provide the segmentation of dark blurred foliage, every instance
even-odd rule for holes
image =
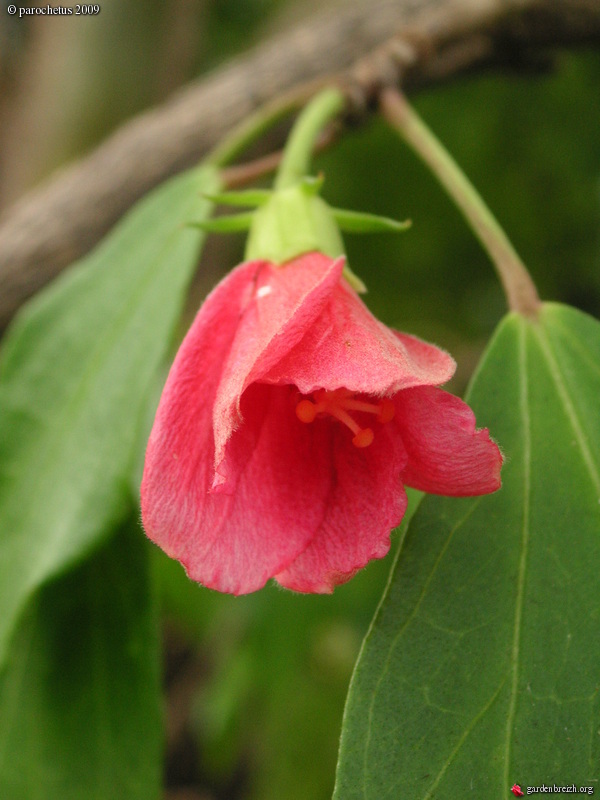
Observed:
[[[414,105],[480,191],[532,273],[542,298],[570,303],[594,315],[600,315],[599,196],[600,152],[596,135],[600,118],[600,60],[598,52],[560,55],[548,75],[488,75],[439,87],[418,97]],[[450,201],[433,178],[402,142],[380,121],[348,138],[320,164],[327,174],[324,194],[336,205],[341,203],[413,220],[413,228],[399,236],[348,238],[348,252],[355,269],[369,281],[368,301],[374,311],[392,325],[409,330],[450,349],[481,349],[505,310],[505,301],[489,260]],[[472,362],[459,373],[460,392],[473,367]]]
[[[157,553],[156,566],[161,579],[168,622],[167,651],[181,652],[182,640],[188,644],[167,683],[169,729],[167,776],[170,783],[194,785],[197,781],[216,798],[255,798],[259,800],[325,798],[331,795],[340,725],[346,691],[360,643],[379,598],[391,564],[378,561],[331,596],[298,596],[271,586],[248,597],[232,598],[199,588],[185,578],[180,566]],[[199,676],[190,686],[189,673]],[[184,694],[183,706],[176,701]]]
[[[372,565],[331,597],[302,597],[270,587],[247,598],[223,597],[189,583],[179,566],[156,552],[155,567],[164,598],[168,737],[167,779],[170,786],[196,790],[186,796],[219,800],[325,800],[331,793],[344,699],[354,660],[389,573],[393,557]],[[276,26],[282,0],[113,0],[103,3],[101,15],[83,20],[9,20],[10,54],[1,60],[6,120],[2,133],[5,199],[13,198],[61,163],[100,141],[118,122],[166,96],[181,83],[253,44]],[[414,100],[418,110],[457,159],[491,207],[531,271],[544,299],[567,302],[600,317],[599,222],[600,53],[560,53],[546,74],[494,74],[465,79],[424,92]],[[414,220],[412,229],[400,235],[347,238],[351,266],[369,285],[368,304],[386,323],[422,336],[453,352],[459,364],[452,390],[462,392],[491,333],[505,311],[505,301],[489,261],[442,190],[401,141],[380,121],[372,121],[316,160],[315,169],[325,172],[324,197],[333,204]],[[199,297],[243,255],[241,239],[211,239],[196,292]],[[298,14],[306,4],[289,1],[284,13]]]

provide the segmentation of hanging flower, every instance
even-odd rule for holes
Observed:
[[[272,192],[262,190],[213,196],[216,202],[258,207],[256,211],[205,223],[202,227],[222,231],[249,228],[245,261],[217,286],[200,310],[175,359],[160,402],[148,446],[141,492],[143,522],[148,536],[184,565],[190,578],[221,591],[241,594],[259,589],[272,577],[285,587],[304,592],[330,592],[374,558],[382,558],[389,550],[391,530],[400,523],[406,509],[405,484],[426,491],[460,496],[492,492],[500,487],[501,454],[485,430],[476,431],[473,413],[462,401],[436,387],[450,379],[456,366],[448,354],[413,337],[390,330],[371,315],[354,290],[365,286],[347,267],[340,230],[359,232],[406,229],[406,224],[360,212],[331,209],[318,195],[323,180],[305,177],[315,137],[325,122],[344,108],[344,95],[334,89],[322,92],[302,112],[287,143]]]
[[[200,310],[175,359],[162,396],[148,445],[142,488],[142,518],[148,536],[184,565],[190,578],[221,591],[241,594],[260,589],[271,577],[290,589],[305,592],[330,592],[373,559],[384,557],[390,546],[390,531],[401,522],[407,504],[404,484],[432,493],[461,496],[483,494],[499,489],[502,455],[486,429],[476,431],[474,415],[464,402],[436,387],[450,379],[456,366],[448,353],[408,335],[392,331],[373,317],[343,275],[345,260],[314,252],[295,257],[280,267],[264,259],[242,263],[215,288]]]

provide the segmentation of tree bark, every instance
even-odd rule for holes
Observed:
[[[347,86],[358,110],[367,110],[381,86],[395,84],[411,92],[426,84],[447,80],[459,74],[494,64],[510,64],[518,69],[549,47],[600,42],[600,0],[347,0],[326,8],[290,31],[276,35],[248,53],[181,90],[162,106],[144,113],[124,125],[91,154],[55,175],[49,182],[29,193],[5,213],[0,225],[0,328],[4,327],[23,302],[55,276],[65,266],[86,253],[136,200],[164,179],[200,160],[232,127],[260,105],[300,84],[337,79]]]

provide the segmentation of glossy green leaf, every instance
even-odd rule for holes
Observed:
[[[426,497],[410,525],[391,580],[356,667],[346,707],[335,795],[336,800],[381,800],[387,798],[448,800],[465,796],[498,800],[510,797],[510,786],[562,785],[597,786],[600,770],[600,323],[568,307],[547,304],[536,323],[511,314],[500,327],[475,378],[469,398],[480,424],[488,426],[506,453],[502,489],[493,496],[461,499]]]
[[[0,796],[5,800],[155,800],[161,796],[162,719],[160,694],[159,641],[157,610],[150,578],[148,546],[135,520],[85,563],[42,589],[28,607],[12,643],[10,658],[0,673]]]
[[[220,190],[215,170],[201,169],[188,172],[156,190],[133,209],[95,251],[34,300],[19,317],[5,341],[0,368],[0,666],[17,617],[41,584],[81,559],[130,514],[131,502],[128,482],[141,409],[158,368],[165,355],[197,257],[202,235],[185,224],[208,213],[211,205],[200,193]]]

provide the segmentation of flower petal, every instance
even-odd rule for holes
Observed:
[[[333,478],[330,466],[323,454],[327,449],[327,431],[310,431],[297,419],[294,412],[297,394],[293,387],[275,387],[254,383],[244,394],[241,403],[244,425],[232,435],[227,456],[236,483],[233,494],[210,491],[206,485],[186,533],[187,547],[177,557],[182,561],[190,577],[210,587],[236,594],[251,592],[261,588],[275,573],[288,566],[308,545],[321,525]]]
[[[249,262],[239,266],[222,281],[205,300],[179,350],[169,373],[161,398],[147,448],[141,491],[142,519],[147,535],[175,558],[185,543],[177,538],[185,539],[187,519],[179,521],[179,513],[185,516],[191,512],[187,490],[212,482],[214,459],[212,424],[212,407],[224,362],[233,342],[239,318],[252,295],[254,279],[263,262]]]
[[[302,393],[308,394],[319,388],[335,389],[344,387],[353,392],[382,396],[391,395],[404,388],[422,385],[437,385],[448,381],[455,369],[455,362],[447,353],[414,337],[394,332],[376,319],[345,281],[341,281],[314,323],[307,329],[302,340],[261,378],[276,384],[294,383]]]
[[[237,490],[234,497],[209,493],[214,478],[214,442],[212,426],[212,408],[223,366],[232,345],[239,319],[254,290],[254,280],[261,263],[245,263],[233,271],[207,298],[179,350],[163,392],[148,445],[141,491],[143,522],[147,535],[170,555],[183,563],[191,578],[223,591],[242,593],[260,588],[277,571],[283,568],[304,549],[321,523],[332,474],[319,456],[320,439],[311,437],[294,415],[296,396],[289,399],[289,388],[252,387],[241,406],[246,420],[232,457],[243,450],[245,458],[237,460]]]
[[[440,389],[432,387],[416,387],[399,392],[394,398],[396,414],[393,424],[398,425],[408,456],[408,463],[402,473],[402,479],[405,484],[427,492],[453,496],[469,496],[493,492],[501,487],[500,472],[503,460],[498,446],[491,440],[487,429],[475,430],[475,417],[470,407],[458,398]]]
[[[406,462],[406,453],[396,431],[387,425],[379,428],[372,445],[360,449],[353,446],[346,430],[335,425],[329,425],[334,437],[331,468],[336,474],[322,524],[310,545],[287,569],[275,575],[276,580],[285,587],[302,592],[331,593],[336,585],[346,582],[372,559],[385,557],[390,547],[390,533],[400,522],[406,510],[407,500],[399,475]],[[318,420],[309,427],[319,425]]]
[[[330,467],[320,456],[323,445],[322,436],[312,436],[293,414],[298,393],[290,388],[253,384],[242,399],[243,427],[233,435],[229,455],[235,466],[236,485],[234,494],[211,493],[214,450],[210,421],[210,403],[204,404],[202,395],[186,386],[187,375],[199,374],[197,365],[185,361],[185,350],[182,364],[180,358],[173,378],[169,376],[170,390],[159,410],[148,448],[142,491],[142,515],[148,536],[183,564],[190,578],[220,591],[241,594],[260,589],[273,574],[287,566],[308,544],[321,524],[332,477]]]
[[[258,380],[297,343],[313,324],[340,280],[344,263],[343,259],[334,260],[319,253],[308,253],[281,267],[264,264],[257,275],[252,298],[239,322],[236,336],[226,363],[222,367],[222,377],[216,397],[213,416],[215,436],[215,487],[223,484],[230,478],[222,464],[228,439],[241,422],[240,399],[245,389],[253,382]]]

